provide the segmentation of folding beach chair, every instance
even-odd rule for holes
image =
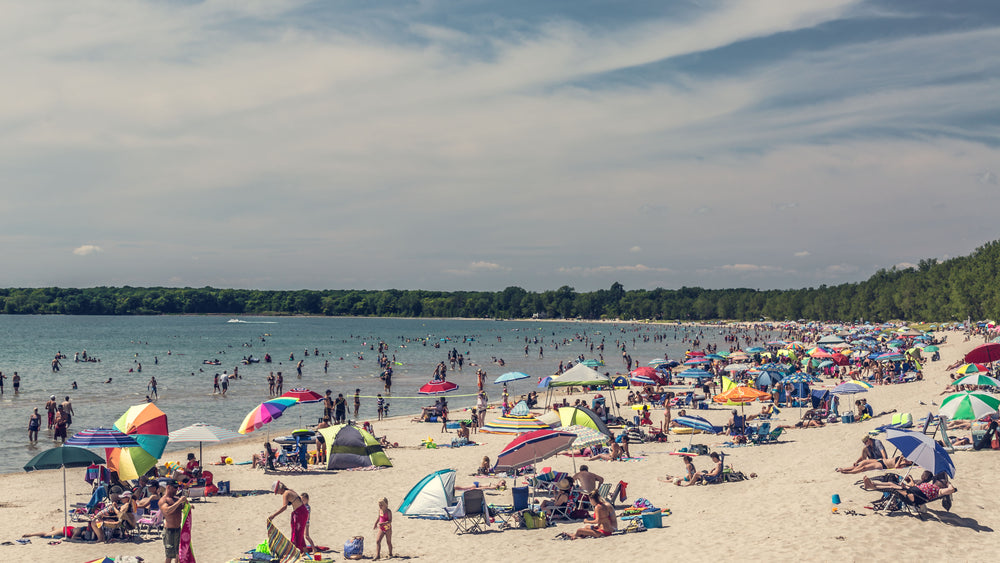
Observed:
[[[748,436],[751,442],[755,444],[760,444],[765,442],[770,433],[770,422],[762,422],[756,429],[756,431]]]
[[[151,534],[158,535],[162,532],[164,520],[161,510],[152,510],[149,514],[142,517],[137,520],[136,525],[137,530],[140,535]]]
[[[470,533],[481,532],[489,527],[488,514],[483,489],[471,489],[463,492],[461,500],[457,506],[447,510],[449,516],[456,526],[456,533]]]

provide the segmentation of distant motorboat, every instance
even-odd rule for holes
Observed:
[[[241,320],[236,318],[232,318],[228,320],[227,323],[245,323],[248,321]]]

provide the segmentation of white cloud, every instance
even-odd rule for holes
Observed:
[[[632,246],[629,250],[630,253],[640,253],[642,250],[640,246]]]
[[[804,251],[798,251],[794,253],[795,258],[796,257],[807,257],[811,255],[812,254],[808,251],[802,250]]]
[[[103,249],[99,246],[95,245],[85,244],[73,249],[73,254],[80,256],[86,256],[98,253],[103,252]]]

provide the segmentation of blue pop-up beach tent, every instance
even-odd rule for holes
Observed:
[[[421,479],[407,494],[397,511],[408,516],[437,516],[442,517],[446,515],[445,509],[455,504],[455,485],[456,471],[452,469],[443,469],[430,474]]]

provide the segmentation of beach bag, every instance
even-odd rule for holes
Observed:
[[[690,446],[689,450],[696,455],[705,455],[709,454],[709,449],[707,445],[699,444],[694,444]]]
[[[346,542],[345,541],[343,554],[346,559],[358,560],[362,558],[364,553],[364,538],[361,536],[356,536]]]
[[[540,512],[524,511],[523,516],[526,529],[538,529],[547,527],[546,515],[544,512]]]

